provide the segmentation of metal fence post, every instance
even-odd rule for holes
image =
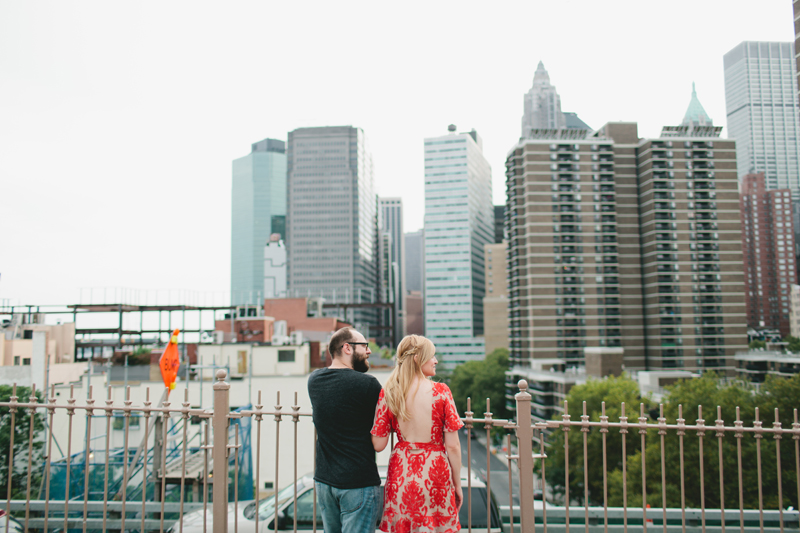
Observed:
[[[518,455],[520,502],[520,531],[524,533],[533,533],[535,526],[534,516],[533,459],[533,429],[531,423],[531,395],[527,392],[528,384],[526,380],[519,380],[518,385],[520,392],[515,395],[516,405],[517,425]]]
[[[228,504],[228,430],[229,396],[230,385],[224,381],[227,376],[226,369],[219,369],[216,373],[216,381],[213,386],[214,396],[214,408],[212,420],[213,438],[212,460],[213,464],[213,532],[218,533],[227,533],[228,527],[228,518],[227,514]]]

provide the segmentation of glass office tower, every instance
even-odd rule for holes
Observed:
[[[286,194],[286,153],[284,140],[265,139],[252,145],[250,154],[233,161],[232,168],[231,305],[262,305],[264,293],[264,250],[272,233],[279,233],[285,240]]]
[[[795,201],[800,199],[800,120],[797,96],[795,55],[793,43],[769,42],[743,42],[724,55],[724,67],[728,136],[736,141],[738,174],[740,181],[744,175],[759,172],[765,173],[767,190],[789,188]]]
[[[448,369],[467,361],[484,359],[483,318],[483,298],[485,294],[485,275],[483,255],[483,245],[494,242],[494,208],[492,203],[491,168],[482,151],[482,141],[475,130],[470,132],[425,139],[425,208],[424,231],[425,268],[424,275],[425,334],[436,344],[438,360]]]

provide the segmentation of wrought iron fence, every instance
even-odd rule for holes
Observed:
[[[93,397],[92,388],[80,404],[71,387],[66,403],[58,403],[54,387],[45,402],[33,390],[27,399],[15,396],[0,405],[2,427],[8,431],[6,479],[0,479],[6,490],[5,525],[11,531],[13,513],[25,531],[166,531],[259,531],[274,527],[317,530],[317,495],[298,478],[299,429],[315,436],[309,412],[302,412],[296,393],[291,407],[282,405],[279,391],[273,408],[265,408],[261,391],[254,406],[230,412],[230,387],[225,370],[218,370],[213,388],[213,409],[192,408],[187,395],[177,407],[165,396],[153,403],[148,392],[141,405],[134,405],[128,388],[123,403],[113,402],[110,388],[103,402]],[[757,410],[752,425],[746,427],[738,410],[733,421],[724,421],[718,408],[713,424],[706,424],[701,407],[694,424],[687,423],[681,409],[674,423],[668,423],[662,408],[653,424],[640,404],[636,420],[629,420],[624,403],[617,421],[605,415],[605,404],[598,420],[591,420],[585,407],[579,421],[565,413],[560,420],[535,423],[531,417],[531,399],[526,381],[519,381],[515,420],[494,419],[488,399],[481,418],[468,407],[464,419],[468,434],[480,433],[490,448],[497,427],[505,429],[505,451],[498,454],[508,462],[508,501],[494,502],[492,490],[486,490],[486,531],[499,531],[491,519],[500,506],[505,531],[534,532],[637,530],[660,527],[664,531],[755,529],[774,532],[798,528],[800,484],[800,425],[796,408],[790,428],[782,426],[776,409],[774,422],[765,424]],[[472,470],[473,443],[467,438],[466,530],[473,530],[472,484],[481,482]],[[274,493],[265,500],[257,489],[252,496],[246,491],[261,487],[261,471],[267,450],[274,458]],[[562,434],[563,467],[552,463],[558,449],[546,447],[544,433]],[[102,449],[92,444],[92,424],[105,416],[102,457],[91,457]],[[134,453],[129,433],[135,417],[143,427],[144,437]],[[109,435],[121,416],[122,449],[112,450]],[[281,427],[289,422],[294,450],[281,449]],[[310,496],[310,520],[299,518],[299,500]],[[246,475],[246,462],[253,460],[248,444],[251,433],[255,440],[253,479]],[[63,449],[54,440],[54,428],[63,423],[67,436]],[[275,442],[262,441],[264,423],[274,424]],[[485,483],[492,485],[492,453],[487,453]],[[279,506],[291,503],[292,515],[279,522]],[[600,481],[589,477],[601,465],[602,491],[589,489]],[[75,417],[84,417],[85,435],[75,435]],[[744,439],[755,440],[754,458],[741,446]],[[757,491],[757,506],[749,510],[745,495]],[[547,476],[548,468],[563,470],[563,480]],[[686,494],[699,493],[699,509],[693,507]],[[611,460],[621,464],[621,478],[608,466]],[[621,490],[621,496],[609,488],[610,473]],[[660,497],[661,508],[649,508],[648,501]],[[627,505],[636,490],[641,506]],[[657,451],[647,454],[650,441],[658,443]],[[249,515],[239,512],[244,505],[256,511]],[[274,511],[262,516],[262,503]],[[280,478],[291,480],[281,492]],[[667,483],[671,477],[681,480],[677,486]],[[621,506],[609,505],[613,498],[620,498]],[[755,487],[745,485],[746,478],[755,480]],[[581,434],[576,447],[573,429]],[[677,457],[677,464],[666,464],[670,457]],[[680,506],[667,507],[674,497]],[[735,452],[728,440],[735,438]],[[700,487],[686,487],[696,480]],[[735,453],[735,468],[729,454]],[[599,452],[593,451],[599,438]]]

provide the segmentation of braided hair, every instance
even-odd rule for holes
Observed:
[[[435,346],[429,339],[418,335],[408,335],[402,339],[397,349],[395,367],[384,385],[384,394],[388,407],[397,419],[401,421],[410,421],[410,415],[406,408],[406,399],[411,388],[417,377],[424,379],[421,367],[435,356]]]

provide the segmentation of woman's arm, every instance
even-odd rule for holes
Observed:
[[[372,434],[372,440],[373,446],[376,452],[380,452],[384,450],[387,445],[389,440],[389,436],[383,437],[379,437]]]
[[[460,476],[461,468],[461,451],[460,442],[457,431],[445,431],[444,436],[445,446],[452,474],[452,480],[455,488],[456,504],[457,507],[456,512],[460,511],[463,501],[463,495]]]

